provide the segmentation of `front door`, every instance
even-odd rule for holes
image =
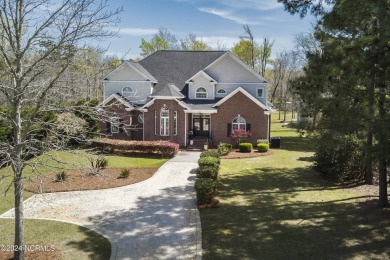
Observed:
[[[193,132],[194,136],[202,136],[209,137],[210,133],[210,118],[193,118]]]

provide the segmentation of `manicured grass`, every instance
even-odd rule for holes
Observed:
[[[334,259],[357,258],[369,259],[373,258],[382,259],[390,256],[388,245],[390,241],[390,212],[367,209],[367,198],[356,190],[344,189],[325,181],[311,169],[313,150],[313,138],[300,137],[294,129],[283,127],[275,115],[273,119],[273,136],[281,136],[285,149],[274,149],[272,156],[247,159],[222,160],[220,175],[219,195],[221,204],[219,208],[201,210],[201,216],[204,259]]]
[[[109,241],[95,232],[75,225],[53,221],[35,220],[26,220],[25,225],[26,243],[35,244],[52,244],[63,252],[65,259],[109,259],[111,250]],[[93,156],[86,153],[86,150],[77,150],[73,151],[63,151],[51,152],[47,154],[31,160],[31,166],[27,166],[24,173],[26,178],[32,178],[40,174],[46,174],[56,170],[63,169],[82,168],[89,167],[88,157]],[[109,162],[109,167],[159,167],[167,161],[167,159],[145,157],[106,155]],[[13,191],[12,184],[6,194],[5,192],[12,180],[12,170],[8,167],[0,170],[0,215],[14,206]],[[14,221],[10,219],[0,219],[0,245],[8,245],[13,244],[13,237]],[[24,199],[27,199],[34,194],[24,191]]]
[[[61,250],[64,259],[98,259],[105,260],[110,258],[111,250],[111,246],[108,240],[95,232],[83,227],[67,223],[53,221],[37,220],[25,220],[25,240],[26,244],[35,245],[42,244],[56,248]],[[13,245],[14,227],[14,223],[12,219],[0,219],[0,245]]]

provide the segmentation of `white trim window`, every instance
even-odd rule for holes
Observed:
[[[169,136],[169,110],[164,108],[162,108],[160,112],[160,136]]]
[[[127,97],[134,96],[134,92],[133,88],[129,87],[124,87],[122,90],[122,96]]]
[[[111,133],[119,133],[120,131],[120,118],[118,117],[112,117],[110,121],[111,121]]]
[[[220,90],[219,88],[216,94],[219,96],[224,96],[228,93],[227,92],[225,89],[221,88]]]
[[[154,120],[154,126],[155,130],[154,128],[155,132],[154,130],[156,137],[157,135],[157,111],[155,111]]]
[[[196,93],[196,99],[207,99],[208,94],[206,88],[202,87],[198,87],[200,88],[197,88]]]
[[[178,118],[177,111],[174,111],[173,114],[173,133],[176,137],[177,133],[177,120]]]
[[[256,97],[259,98],[264,98],[264,95],[265,91],[264,87],[260,87],[256,89]]]
[[[246,131],[246,121],[243,117],[239,116],[235,118],[234,118],[232,122],[232,131],[238,130],[242,130]]]

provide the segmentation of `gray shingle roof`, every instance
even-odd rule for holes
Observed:
[[[171,83],[168,84],[162,88],[160,88],[151,95],[153,96],[166,96],[179,98],[183,98],[185,97],[175,85]]]
[[[216,103],[223,98],[217,98],[214,100],[191,100],[187,98],[182,101],[192,110],[211,110],[213,111],[218,109],[211,107]]]
[[[186,86],[185,82],[198,72],[206,67],[225,53],[227,51],[157,51],[139,62],[158,82],[153,91],[153,95],[159,93],[164,96],[169,95],[169,90],[164,90],[169,84],[173,84],[184,94],[183,88]]]

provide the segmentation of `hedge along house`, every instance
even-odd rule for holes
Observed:
[[[98,108],[110,114],[108,122],[101,122],[101,133],[116,139],[153,141],[154,140],[167,140],[177,143],[183,147],[188,147],[190,139],[204,140],[214,146],[221,142],[233,143],[235,141],[230,137],[232,130],[241,129],[252,132],[247,141],[255,144],[258,139],[269,139],[270,131],[270,115],[272,110],[267,105],[268,86],[269,82],[229,51],[157,51],[139,62],[127,61],[103,78],[104,94],[104,101],[99,104]]]

